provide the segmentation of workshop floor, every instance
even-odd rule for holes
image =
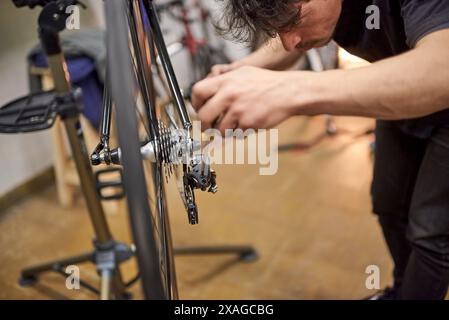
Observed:
[[[176,257],[180,297],[184,299],[359,299],[373,292],[365,288],[367,265],[377,265],[381,272],[381,287],[391,282],[391,263],[375,217],[370,212],[369,188],[371,179],[370,136],[355,137],[374,125],[372,121],[352,118],[339,118],[336,123],[343,133],[331,138],[327,138],[309,150],[282,152],[279,156],[279,172],[273,176],[260,176],[256,165],[238,166],[216,166],[220,192],[216,195],[206,194],[198,196],[201,223],[197,226],[190,227],[175,190],[169,187],[170,199],[174,199],[171,214],[173,237],[176,245],[252,244],[258,251],[260,259],[253,263],[240,263],[231,256]],[[73,209],[65,210],[59,207],[54,186],[50,187],[0,214],[0,299],[95,299],[94,295],[84,290],[67,291],[61,276],[53,274],[44,275],[36,287],[22,288],[16,283],[20,269],[29,265],[82,252],[90,248],[92,233],[82,199]],[[292,119],[280,127],[280,145],[314,140],[324,129],[324,117]],[[116,239],[129,241],[127,216],[122,212],[107,214]],[[81,279],[97,283],[96,271],[90,266],[81,269]],[[131,278],[135,270],[135,262],[130,262],[122,267],[126,278]],[[140,297],[139,285],[132,287],[136,297]]]

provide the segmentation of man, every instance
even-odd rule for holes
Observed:
[[[217,126],[222,132],[229,128],[267,128],[275,126],[293,115],[316,115],[321,114],[363,116],[377,119],[377,145],[372,189],[373,211],[378,215],[385,239],[394,262],[394,286],[374,298],[383,299],[444,299],[449,285],[449,109],[449,0],[256,0],[248,1],[226,0],[224,19],[231,34],[240,39],[250,40],[254,33],[262,32],[277,39],[253,54],[232,64],[214,67],[211,77],[196,84],[193,91],[193,103],[205,128],[211,127],[220,118]],[[306,50],[324,45],[332,39],[350,52],[372,62],[370,66],[354,70],[338,70],[315,73],[300,71],[277,71],[288,67]],[[372,28],[369,19],[375,19],[379,9],[379,27]]]

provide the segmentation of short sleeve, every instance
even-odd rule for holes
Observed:
[[[401,4],[401,14],[404,21],[405,30],[407,38],[407,43],[410,48],[415,47],[418,41],[430,33],[444,29],[449,28],[449,0],[400,0]]]

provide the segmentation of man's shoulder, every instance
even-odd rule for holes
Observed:
[[[342,6],[342,12],[334,36],[334,40],[341,46],[350,52],[367,60],[372,62],[402,53],[408,49],[406,42],[406,38],[404,28],[404,23],[401,14],[401,5],[400,0],[388,1],[390,0],[344,0]]]
[[[445,0],[344,0],[342,3],[342,11],[339,23],[336,32],[336,37],[342,39],[346,38],[346,34],[353,38],[353,34],[357,32],[360,39],[367,38],[371,41],[376,39],[372,36],[378,34],[383,34],[388,36],[392,42],[396,42],[396,45],[404,40],[407,48],[414,48],[416,44],[421,38],[430,33],[436,31],[449,27],[449,1]]]

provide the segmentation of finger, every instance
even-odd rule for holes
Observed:
[[[230,102],[230,98],[227,92],[223,91],[218,91],[218,93],[208,100],[198,113],[198,117],[202,122],[202,129],[205,130],[212,127],[214,123],[225,111],[229,106]]]
[[[205,79],[195,84],[192,89],[192,103],[193,107],[197,110],[201,109],[206,102],[212,97],[216,94],[220,87],[221,81],[220,77]]]
[[[227,111],[224,115],[219,123],[217,124],[217,128],[220,132],[222,136],[225,136],[226,130],[229,129],[235,130],[234,129],[238,128],[238,118],[236,114],[231,111]]]
[[[211,127],[213,128],[217,128],[221,122],[224,116],[224,113],[221,113],[218,118],[217,118],[212,122]]]
[[[224,73],[226,73],[232,70],[233,70],[232,66],[228,64],[229,65],[223,64],[219,64],[221,65],[216,65],[212,67],[210,75],[211,77],[215,77],[220,75]]]
[[[209,74],[208,77],[215,77],[221,75],[223,67],[223,65],[214,65],[211,69]]]
[[[207,75],[206,79],[208,79],[216,77],[222,74],[224,72],[220,72],[222,71],[220,70],[214,69],[216,70],[211,70],[211,72]]]

